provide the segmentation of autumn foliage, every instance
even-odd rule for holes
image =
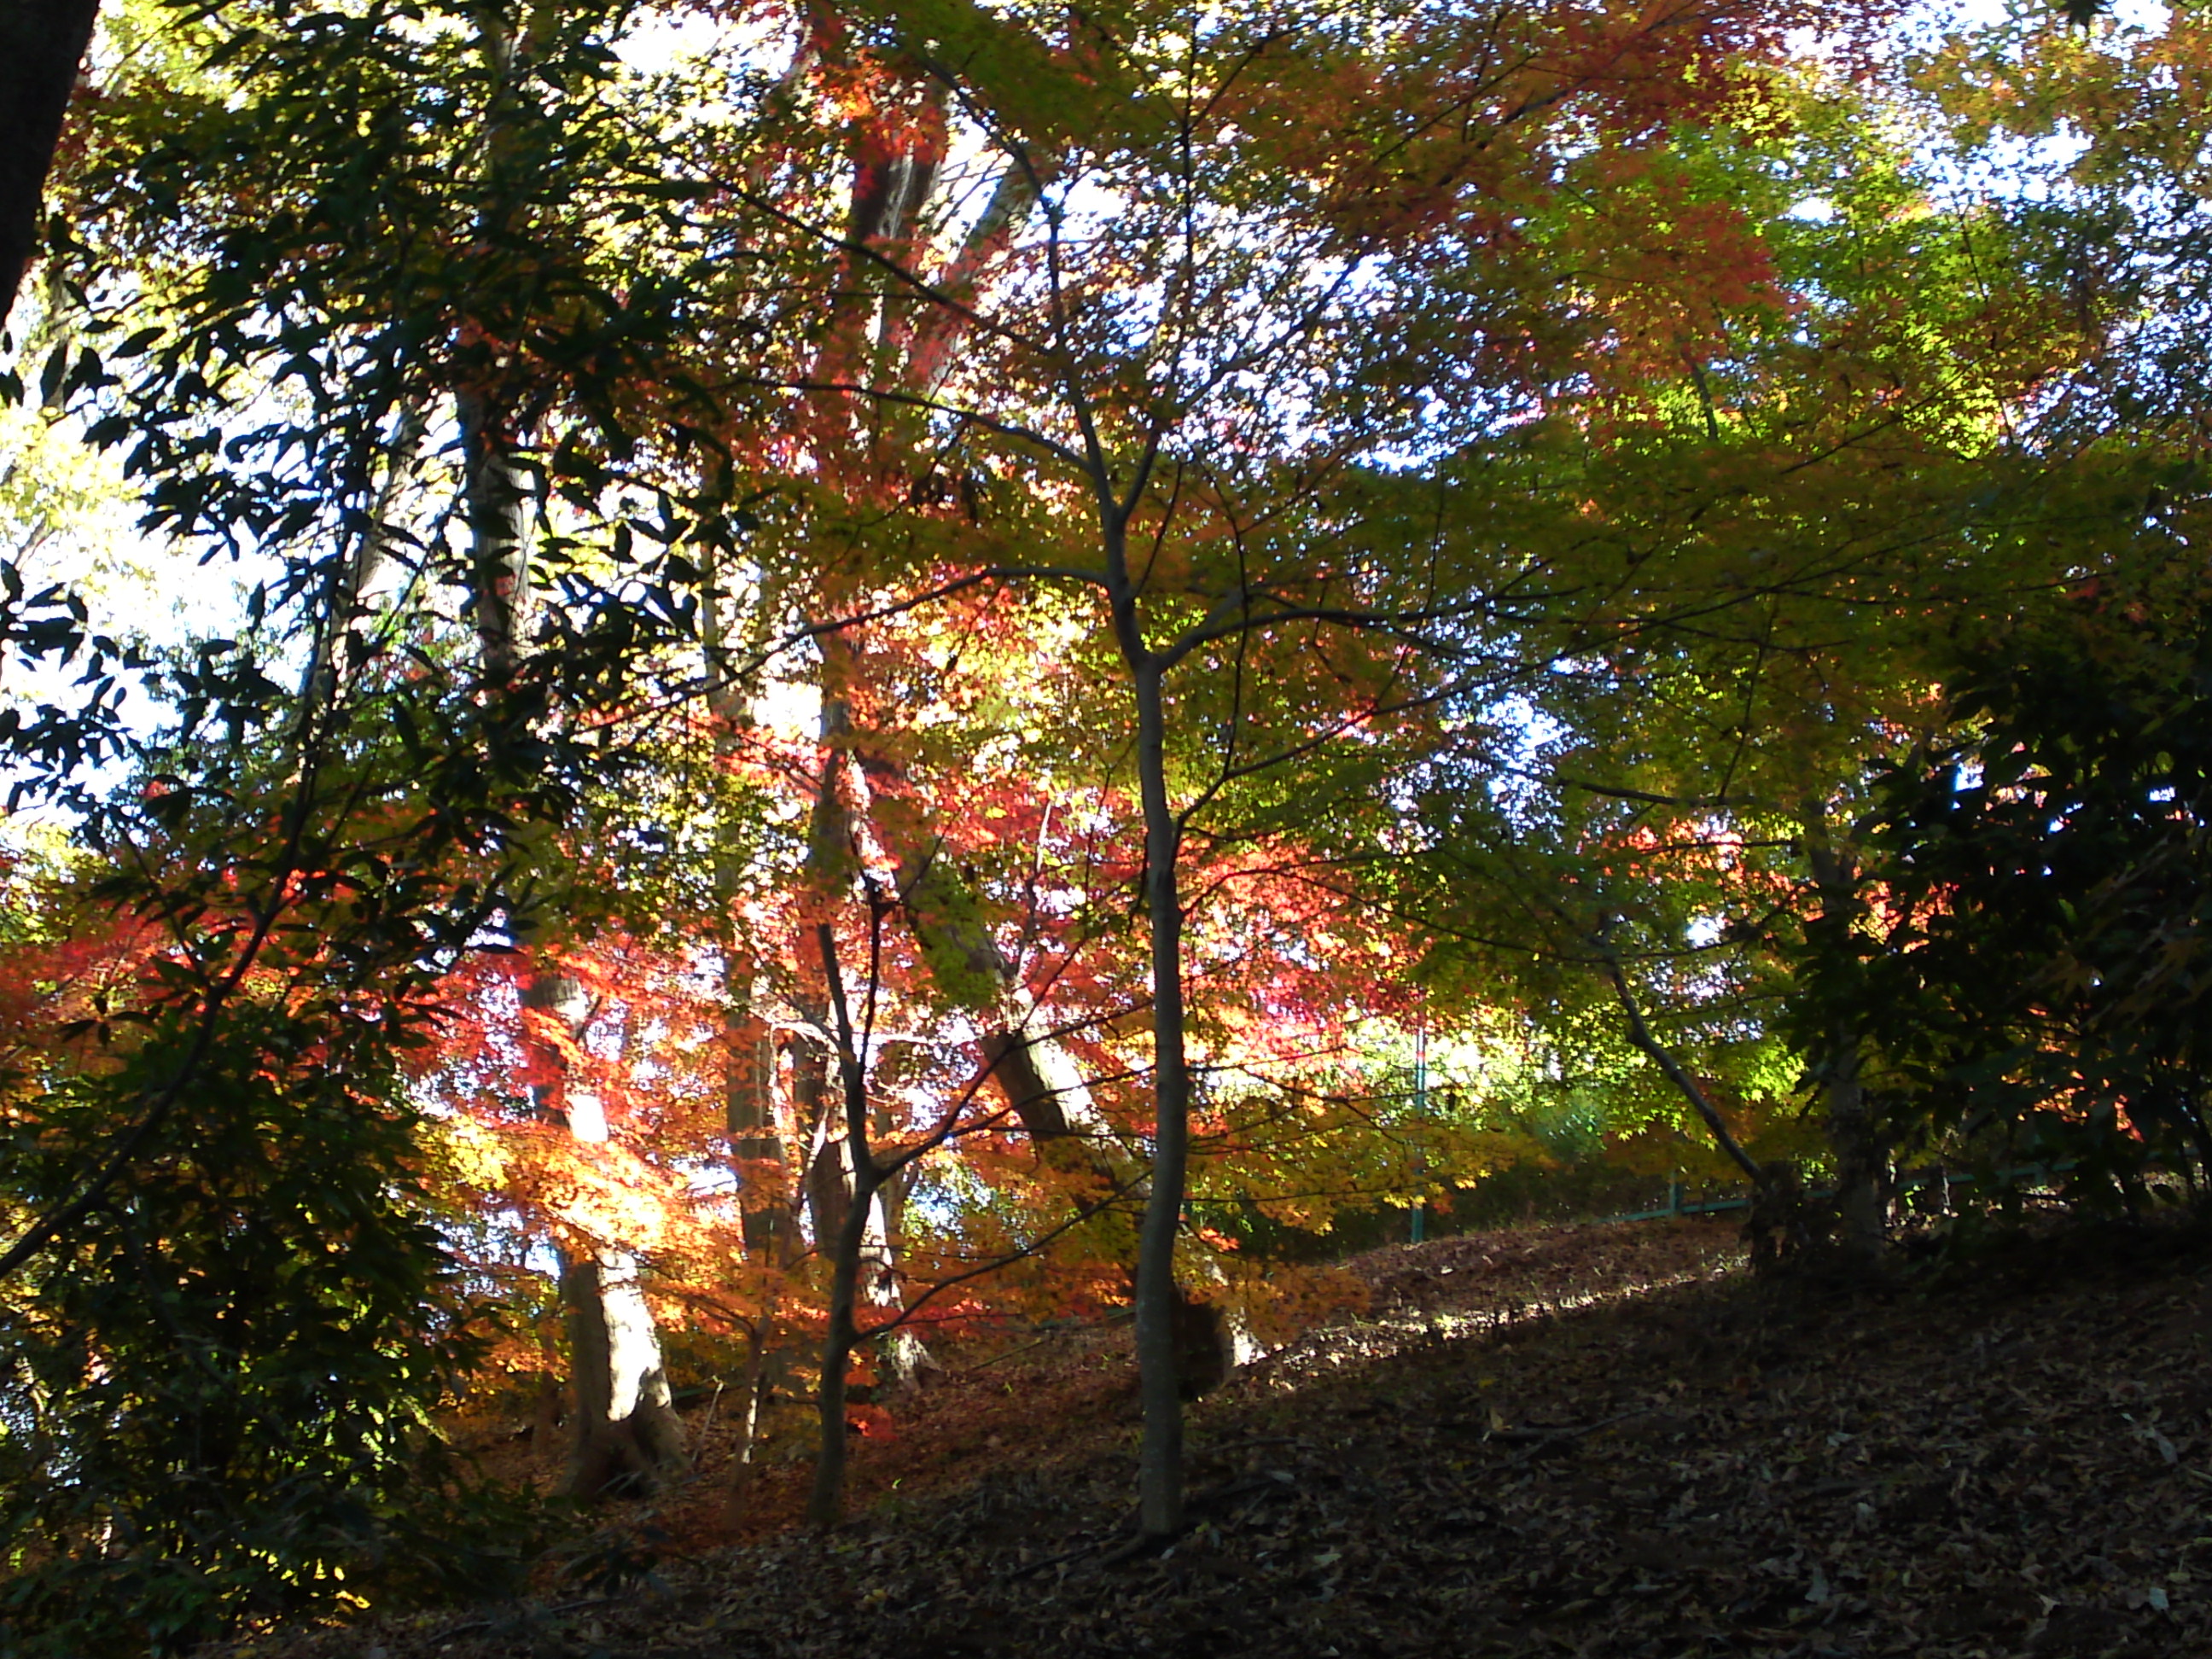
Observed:
[[[106,617],[98,586],[0,561],[10,835],[0,874],[0,1124],[12,1144],[0,1400],[16,1629],[57,1653],[90,1638],[67,1598],[135,1573],[112,1627],[160,1650],[429,1568],[496,1503],[425,1443],[526,1419],[546,1480],[582,1505],[660,1492],[700,1468],[701,1398],[722,1415],[737,1509],[764,1463],[811,1459],[816,1523],[837,1524],[848,1434],[882,1438],[952,1356],[1132,1322],[1143,1410],[1139,1525],[1155,1545],[1182,1531],[1182,1402],[1363,1294],[1328,1258],[1486,1190],[1604,1165],[1620,1193],[1814,1186],[1790,1237],[1871,1267],[1914,1160],[2066,1162],[2139,1203],[2155,1162],[2211,1165],[2191,1042],[2160,1000],[2193,996],[2195,882],[2197,665],[2167,566],[2200,523],[2190,215],[2114,126],[2130,110],[2187,155],[2203,125],[2185,19],[2157,40],[1990,29],[1922,43],[1892,5],[1390,0],[1237,10],[972,3],[192,6],[121,7],[64,158],[47,284],[10,390],[110,457],[155,558],[237,573],[239,591],[173,638]],[[1958,205],[1945,182],[2081,120],[2074,172]],[[205,1538],[178,1534],[155,1465],[205,1488]],[[45,526],[63,495],[7,472],[0,509]],[[2085,684],[2126,691],[2092,732],[2060,717]],[[2044,880],[2093,821],[2110,834],[2064,892]],[[2014,972],[1972,984],[2001,917]]]

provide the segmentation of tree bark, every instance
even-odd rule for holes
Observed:
[[[1151,1183],[1130,1179],[1129,1162],[1096,1103],[1078,1059],[1057,1034],[1036,1029],[1038,1010],[1014,963],[1007,961],[966,894],[955,890],[939,836],[902,829],[888,814],[872,818],[872,828],[896,860],[902,913],[927,962],[951,958],[994,994],[983,1002],[939,979],[938,988],[953,1000],[967,1000],[984,1027],[980,1046],[990,1079],[1046,1162],[1066,1174],[1088,1174],[1102,1193],[1118,1189],[1145,1198]],[[1235,1311],[1177,1289],[1173,1316],[1178,1392],[1184,1400],[1198,1398],[1226,1381],[1258,1351],[1249,1328]],[[895,763],[856,745],[854,757],[870,781],[902,781]],[[1118,1253],[1134,1279],[1136,1253],[1133,1239],[1119,1243]]]
[[[817,1395],[819,1435],[815,1474],[807,1510],[808,1524],[823,1529],[836,1527],[842,1519],[848,1437],[847,1377],[857,1335],[855,1314],[866,1218],[871,1206],[865,1202],[850,1206],[834,1246],[829,1317]]]
[[[1015,963],[1008,961],[944,854],[943,837],[923,826],[899,823],[894,814],[878,811],[870,813],[871,828],[893,859],[902,917],[922,951],[925,964],[956,961],[974,982],[969,986],[946,982],[951,976],[933,972],[939,989],[950,1000],[967,1006],[983,1027],[980,1046],[993,1082],[1026,1133],[1039,1146],[1078,1136],[1098,1144],[1107,1134],[1076,1060],[1056,1036],[1032,1029],[1036,1009]],[[906,781],[902,767],[848,728],[842,732],[872,793],[881,786],[901,787]],[[851,647],[833,641],[824,646],[852,672]],[[1091,1148],[1094,1159],[1104,1150],[1096,1143]],[[988,987],[988,995],[977,996],[975,987]]]
[[[868,1235],[885,1173],[875,1162],[870,1147],[866,1079],[837,964],[832,932],[826,924],[817,929],[836,1035],[836,1061],[842,1133],[837,1139],[851,1186],[835,1237],[828,1321],[817,1394],[819,1443],[807,1521],[817,1528],[833,1528],[842,1519],[848,1444],[847,1375],[859,1336],[855,1315],[868,1253]]]
[[[578,1403],[578,1422],[565,1488],[571,1496],[587,1500],[648,1492],[684,1457],[684,1436],[665,1375],[655,1322],[640,1289],[635,1259],[618,1250],[603,1249],[579,1261],[563,1273],[562,1285]]]
[[[391,554],[404,491],[416,471],[427,429],[428,411],[423,401],[411,398],[399,408],[390,441],[383,447],[384,471],[368,520],[354,547],[342,555],[343,563],[334,571],[325,618],[314,641],[313,659],[305,682],[305,695],[312,705],[334,703],[351,667],[363,623],[368,620],[368,596]]]
[[[564,1267],[561,1281],[578,1413],[567,1490],[585,1500],[642,1487],[682,1461],[682,1429],[672,1405],[656,1330],[639,1287],[635,1259],[611,1241],[600,1241]],[[499,591],[476,590],[477,629],[488,696],[496,696],[518,661],[521,592],[526,588],[529,491],[526,478],[509,458],[481,399],[457,398],[469,464],[468,506],[474,579]],[[572,1042],[582,1036],[591,1012],[583,988],[574,978],[544,964],[532,945],[543,917],[520,916],[512,925],[517,943],[530,952],[532,965],[523,992],[524,1006],[557,1017]],[[605,1140],[604,1109],[594,1097],[568,1092],[560,1056],[540,1048],[532,1057],[533,1066],[553,1080],[532,1088],[532,1104],[542,1118],[563,1125],[579,1142]]]
[[[529,477],[514,460],[502,416],[481,393],[465,390],[456,394],[456,407],[463,447],[465,507],[471,541],[470,586],[483,675],[492,691],[512,676],[520,655],[520,624],[528,600],[532,492]]]
[[[1879,1257],[1884,1243],[1889,1158],[1865,1099],[1857,1030],[1849,1019],[1839,1019],[1830,1034],[1827,1052],[1816,1060],[1830,1139],[1837,1158],[1836,1194],[1838,1247],[1849,1259],[1869,1265]],[[1821,908],[1812,927],[1833,934],[1847,934],[1859,908],[1856,873],[1847,856],[1835,847],[1823,809],[1815,802],[1803,812],[1804,845]],[[1832,959],[1843,960],[1843,939],[1838,938]]]
[[[774,1033],[760,1015],[754,953],[738,925],[744,873],[726,825],[718,825],[714,878],[722,969],[724,1113],[740,1209],[742,1242],[747,1258],[760,1263],[788,1266],[799,1249],[789,1190],[790,1163],[776,1109],[777,1054]],[[707,698],[714,728],[713,750],[718,781],[738,757],[738,733],[752,721],[750,672],[744,678],[730,648],[723,569],[710,565],[702,595],[702,641],[708,682]],[[756,618],[765,618],[770,608],[764,601],[753,608]]]
[[[797,1252],[797,1237],[792,1223],[786,1144],[778,1126],[775,1089],[778,1062],[773,1033],[751,1008],[751,984],[725,980],[724,1046],[724,1115],[738,1186],[743,1248],[748,1258],[763,1265],[787,1266]]]
[[[1135,1321],[1144,1427],[1139,1469],[1139,1522],[1145,1534],[1160,1539],[1179,1533],[1183,1519],[1182,1368],[1178,1362],[1177,1310],[1182,1302],[1175,1277],[1175,1250],[1180,1234],[1188,1173],[1190,1086],[1185,1042],[1186,1012],[1182,977],[1182,916],[1177,878],[1181,835],[1166,790],[1163,668],[1146,653],[1134,665],[1139,727],[1137,754],[1147,856],[1146,893],[1152,951],[1154,1006],[1155,1116],[1152,1187],[1140,1229]]]
[[[1182,827],[1166,785],[1165,663],[1146,642],[1127,554],[1127,511],[1113,500],[1103,471],[1092,482],[1099,488],[1107,590],[1115,641],[1131,678],[1138,723],[1135,751],[1146,857],[1145,894],[1152,957],[1155,1103],[1151,1186],[1140,1225],[1134,1312],[1143,1431],[1139,1453],[1139,1528],[1147,1538],[1165,1539],[1180,1532],[1183,1522],[1182,1366],[1179,1362],[1179,1313],[1185,1302],[1176,1280],[1175,1261],[1188,1179],[1189,1086],[1182,960],[1183,919],[1178,881]]]
[[[681,1419],[674,1408],[655,1324],[640,1287],[637,1262],[630,1254],[611,1243],[596,1243],[583,1255],[562,1257],[561,1290],[577,1408],[566,1491],[585,1501],[647,1490],[683,1459],[684,1446]],[[568,1088],[558,1054],[539,1045],[532,1060],[550,1079],[532,1088],[532,1106],[540,1116],[563,1126],[578,1143],[601,1144],[608,1139],[604,1109],[597,1097]],[[582,1038],[592,1012],[585,988],[571,975],[538,965],[524,991],[525,1007],[558,1018],[571,1044]]]
[[[865,1160],[867,1124],[862,1122],[856,1139],[848,1125],[839,1133],[838,1113],[851,1110],[842,1049],[803,1032],[793,1041],[793,1102],[808,1150],[804,1182],[817,1249],[842,1251],[848,1232],[856,1241],[855,1291],[876,1309],[896,1310],[901,1300],[897,1275],[897,1241],[890,1184]],[[853,820],[846,791],[850,732],[849,710],[842,682],[852,666],[848,654],[832,643],[826,645],[819,732],[825,757],[811,824],[806,878],[817,897],[826,902],[850,890],[854,874]],[[800,1014],[816,1030],[842,1031],[831,1022],[843,1020],[831,940],[820,937],[825,973],[820,1003],[802,995]],[[918,1340],[908,1334],[884,1359],[904,1376],[929,1362]]]
[[[0,8],[0,322],[5,321],[40,244],[40,224],[44,190],[98,10],[98,0],[13,0]]]
[[[682,1430],[671,1398],[656,1328],[639,1286],[636,1261],[615,1241],[590,1241],[587,1255],[563,1261],[562,1287],[578,1411],[568,1486],[570,1495],[586,1499],[644,1486],[683,1459]],[[518,461],[512,413],[484,386],[463,385],[453,389],[463,459],[463,505],[469,536],[469,584],[485,698],[504,696],[520,662],[529,595],[534,489],[531,475]],[[582,985],[541,957],[542,914],[512,917],[509,930],[531,962],[522,1003],[560,1019],[572,1043],[583,1034],[591,1012]],[[547,1079],[530,1091],[539,1116],[561,1124],[580,1143],[607,1139],[604,1109],[595,1097],[569,1092],[561,1055],[541,1049],[532,1055],[533,1068]],[[495,81],[484,129],[487,164],[505,140],[510,85],[518,71],[516,45],[501,21],[485,17],[480,42]],[[549,843],[526,825],[525,860],[544,859]],[[507,216],[501,204],[487,203],[483,228],[488,239]]]

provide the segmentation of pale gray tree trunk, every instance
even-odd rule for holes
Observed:
[[[668,1387],[656,1328],[639,1287],[637,1263],[616,1241],[594,1241],[562,1263],[562,1286],[576,1411],[568,1491],[584,1499],[645,1487],[682,1461],[682,1432]],[[505,441],[480,398],[458,399],[465,450],[473,601],[487,696],[497,697],[520,660],[519,626],[527,604],[529,501],[528,479],[505,453]],[[546,930],[544,916],[514,917],[511,930],[532,963],[522,993],[525,1006],[557,1017],[572,1042],[581,1036],[591,1015],[583,986],[545,961],[538,946]],[[603,1142],[607,1137],[603,1106],[591,1096],[569,1093],[562,1081],[532,1088],[533,1107],[548,1121],[562,1123],[580,1143]],[[560,1055],[540,1049],[531,1056],[534,1070],[560,1078]],[[534,850],[543,858],[547,844],[539,838]]]
[[[591,1241],[574,1257],[563,1256],[562,1288],[577,1409],[568,1483],[570,1495],[587,1499],[647,1486],[682,1461],[682,1431],[670,1395],[656,1327],[639,1287],[637,1263],[617,1241]],[[533,481],[519,459],[509,412],[481,386],[463,386],[454,394],[463,462],[464,511],[469,534],[468,582],[485,698],[502,697],[520,664],[530,595],[530,551],[535,508]],[[546,960],[542,947],[548,921],[541,913],[513,916],[510,929],[531,965],[522,994],[525,1006],[557,1017],[573,1041],[581,1036],[591,1014],[583,986]],[[532,1090],[535,1109],[586,1145],[607,1139],[603,1106],[594,1097],[568,1091],[560,1056],[541,1050],[532,1056],[533,1069],[554,1080]],[[514,41],[501,20],[486,15],[481,40],[495,82],[484,141],[488,157],[499,148],[507,87],[517,71]],[[550,839],[533,834],[525,857],[542,860],[550,854]],[[487,230],[501,211],[489,206]]]
[[[641,1289],[636,1260],[615,1242],[595,1242],[562,1257],[561,1287],[576,1411],[565,1490],[584,1500],[647,1490],[683,1461],[685,1437],[675,1410],[655,1323]],[[532,1060],[550,1079],[532,1087],[532,1108],[547,1121],[561,1123],[579,1143],[598,1146],[609,1139],[603,1103],[594,1095],[569,1086],[557,1053],[539,1048]],[[559,1019],[571,1044],[582,1040],[593,1012],[586,988],[573,976],[541,964],[534,966],[524,994],[525,1006]]]
[[[624,1252],[603,1249],[570,1265],[562,1276],[562,1290],[574,1370],[579,1420],[565,1486],[570,1495],[588,1498],[647,1492],[684,1461],[686,1442],[665,1372],[657,1327],[639,1285],[636,1263]]]
[[[738,918],[744,874],[731,825],[718,823],[714,871],[722,975],[724,1116],[740,1206],[743,1245],[750,1260],[787,1266],[800,1249],[791,1194],[791,1162],[777,1108],[778,1054],[773,1029],[759,1010],[763,998],[751,942],[741,936]],[[757,662],[766,656],[757,636],[744,662],[732,647],[726,574],[715,564],[709,568],[702,598],[702,627],[717,787],[738,755],[738,733],[751,724]],[[757,633],[773,611],[763,595],[751,609]]]

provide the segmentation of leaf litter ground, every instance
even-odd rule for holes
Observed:
[[[2179,1231],[2069,1235],[2017,1243],[1962,1272],[1905,1271],[1874,1288],[1747,1279],[1725,1227],[1688,1222],[1490,1233],[1377,1252],[1350,1264],[1374,1293],[1368,1318],[1310,1333],[1191,1411],[1192,1530],[1164,1556],[1127,1553],[1137,1421],[1126,1347],[1101,1340],[975,1370],[910,1407],[895,1442],[861,1448],[854,1523],[828,1540],[788,1528],[805,1470],[771,1471],[747,1492],[744,1543],[696,1548],[728,1484],[726,1471],[615,1525],[625,1537],[681,1539],[635,1584],[484,1613],[414,1614],[255,1647],[258,1656],[467,1659],[519,1654],[641,1659],[889,1653],[899,1659],[984,1659],[988,1656],[1574,1656],[1647,1659],[2212,1656],[2212,1245]]]

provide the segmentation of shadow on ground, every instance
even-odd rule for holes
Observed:
[[[898,1659],[988,1656],[1583,1656],[1587,1659],[1798,1658],[2212,1655],[2212,1527],[2202,1502],[2212,1479],[2212,1255],[2194,1235],[2112,1233],[2019,1246],[1963,1273],[1901,1275],[1873,1288],[1750,1282],[1731,1270],[1726,1229],[1685,1223],[1652,1229],[1546,1229],[1380,1252],[1352,1265],[1376,1289],[1374,1317],[1310,1334],[1192,1413],[1194,1528],[1165,1556],[1120,1559],[1135,1461],[1125,1381],[1091,1382],[1087,1415],[1045,1389],[936,1402],[969,1437],[831,1539],[788,1533],[654,1568],[651,1582],[574,1604],[388,1620],[286,1644],[288,1655],[608,1655],[622,1659],[887,1653]]]

